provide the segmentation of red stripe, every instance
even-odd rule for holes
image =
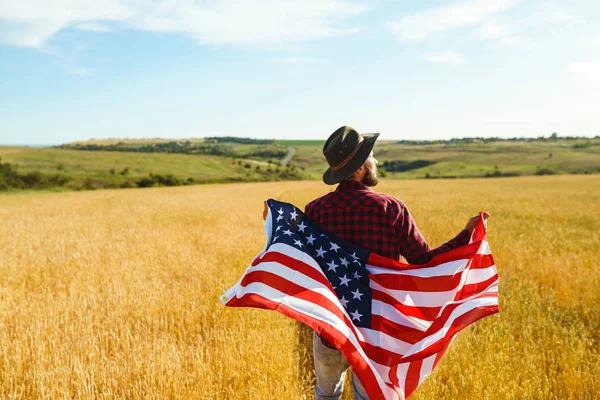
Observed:
[[[491,254],[476,254],[472,259],[472,260],[471,264],[469,268],[472,269],[483,269],[488,268],[495,265],[493,258]]]
[[[403,355],[393,352],[385,348],[380,347],[372,344],[368,342],[361,342],[361,346],[369,358],[379,364],[388,366],[390,367],[399,363],[403,356]]]
[[[375,275],[370,275],[371,279],[387,289],[394,290],[412,291],[419,292],[446,292],[454,289],[460,284],[462,272],[452,275],[428,277],[417,277],[404,275],[379,273]]]
[[[371,329],[380,331],[390,336],[394,337],[411,344],[417,343],[425,337],[425,332],[420,330],[402,325],[394,322],[379,315],[372,314],[372,320]]]
[[[405,381],[405,387],[404,394],[407,399],[418,386],[421,374],[421,368],[423,360],[422,359],[409,363],[408,369]]]
[[[449,262],[471,258],[476,255],[481,245],[481,241],[478,241],[435,256],[433,258],[429,263],[421,265],[413,264],[407,264],[384,257],[375,253],[370,253],[367,263],[376,266],[389,268],[393,270],[406,270],[430,268]]]
[[[385,303],[393,307],[401,313],[407,316],[413,317],[429,321],[433,321],[439,313],[441,307],[410,306],[399,302],[390,295],[384,292],[373,289],[372,292],[372,296],[373,300],[377,300]]]

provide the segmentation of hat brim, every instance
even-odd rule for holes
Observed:
[[[330,167],[323,173],[323,182],[329,185],[334,185],[344,180],[349,177],[362,166],[368,158],[380,133],[374,133],[372,134],[366,134],[362,135],[364,141],[356,155],[342,168],[334,172]]]

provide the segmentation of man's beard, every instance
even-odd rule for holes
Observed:
[[[373,187],[377,185],[379,181],[376,174],[376,170],[375,169],[370,167],[370,166],[365,165],[366,171],[366,172],[361,182],[367,186],[372,187]]]

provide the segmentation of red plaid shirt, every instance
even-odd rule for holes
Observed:
[[[435,255],[443,253],[468,243],[470,236],[468,230],[463,230],[453,239],[435,249],[431,249],[419,231],[407,207],[399,200],[389,195],[375,192],[369,187],[357,181],[342,181],[335,191],[314,200],[305,206],[305,214],[325,231],[380,255],[396,260],[403,256],[411,264],[424,264],[430,261]]]

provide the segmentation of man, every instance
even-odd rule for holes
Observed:
[[[305,214],[325,231],[361,247],[386,257],[397,260],[402,256],[411,264],[424,264],[430,261],[434,256],[467,244],[479,216],[471,218],[464,229],[453,239],[436,249],[431,249],[419,231],[406,206],[399,200],[389,195],[378,193],[371,188],[378,184],[377,171],[377,162],[373,154],[373,147],[380,134],[361,135],[351,127],[343,126],[330,135],[324,146],[323,152],[329,166],[323,175],[323,180],[327,185],[339,184],[335,191],[314,200],[305,206]],[[315,400],[326,400],[339,399],[342,395],[345,375],[349,365],[340,352],[314,332],[313,337],[314,364],[317,380],[314,396]],[[365,391],[358,379],[353,374],[354,399],[368,399]],[[484,221],[490,214],[484,213]]]

